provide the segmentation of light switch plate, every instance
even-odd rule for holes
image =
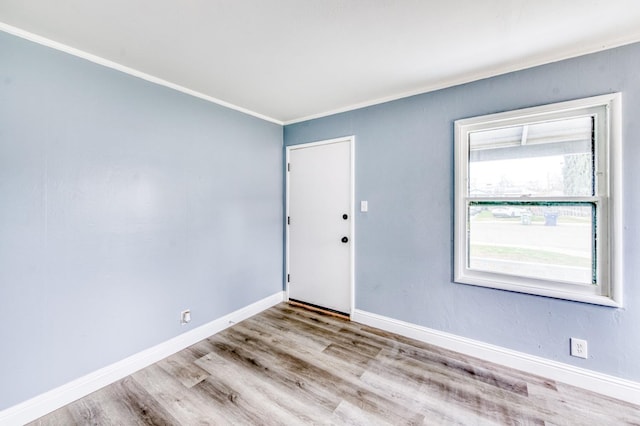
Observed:
[[[363,212],[367,212],[368,210],[368,201],[362,200],[364,201],[361,201],[360,211]]]

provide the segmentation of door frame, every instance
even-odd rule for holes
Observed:
[[[356,243],[355,228],[355,141],[355,135],[287,146],[285,152],[285,157],[284,172],[286,177],[284,226],[285,230],[285,270],[284,279],[286,300],[289,301],[289,282],[288,278],[290,270],[290,256],[289,227],[287,221],[289,216],[290,198],[290,175],[289,171],[290,155],[292,150],[308,148],[319,146],[345,142],[349,143],[350,153],[350,183],[349,194],[350,200],[349,213],[351,220],[349,224],[350,229],[349,262],[349,287],[350,302],[349,300],[350,311],[346,314],[353,315],[355,308],[355,245]]]

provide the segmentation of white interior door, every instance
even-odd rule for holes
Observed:
[[[351,313],[352,259],[352,142],[350,138],[323,143],[289,147],[288,154],[288,290],[289,298],[346,313]]]

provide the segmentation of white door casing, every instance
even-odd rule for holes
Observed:
[[[354,137],[347,137],[320,142],[287,147],[287,290],[289,298],[349,314],[353,311],[353,271],[354,237],[353,199],[354,177],[353,171],[354,155]]]

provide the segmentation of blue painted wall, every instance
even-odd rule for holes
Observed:
[[[266,122],[0,32],[0,410],[117,361],[282,290],[282,126]],[[189,326],[179,326],[179,311],[190,307],[194,319]]]
[[[369,212],[356,214],[356,308],[519,351],[640,382],[640,266],[639,260],[640,225],[640,195],[636,170],[640,160],[640,44],[628,46],[336,115],[285,126],[285,145],[291,145],[349,135],[356,135],[356,200],[369,200]],[[623,93],[624,212],[625,308],[616,309],[452,283],[453,219],[453,123],[456,119],[597,95],[617,91]],[[588,339],[590,357],[587,361],[569,356],[569,337]]]

